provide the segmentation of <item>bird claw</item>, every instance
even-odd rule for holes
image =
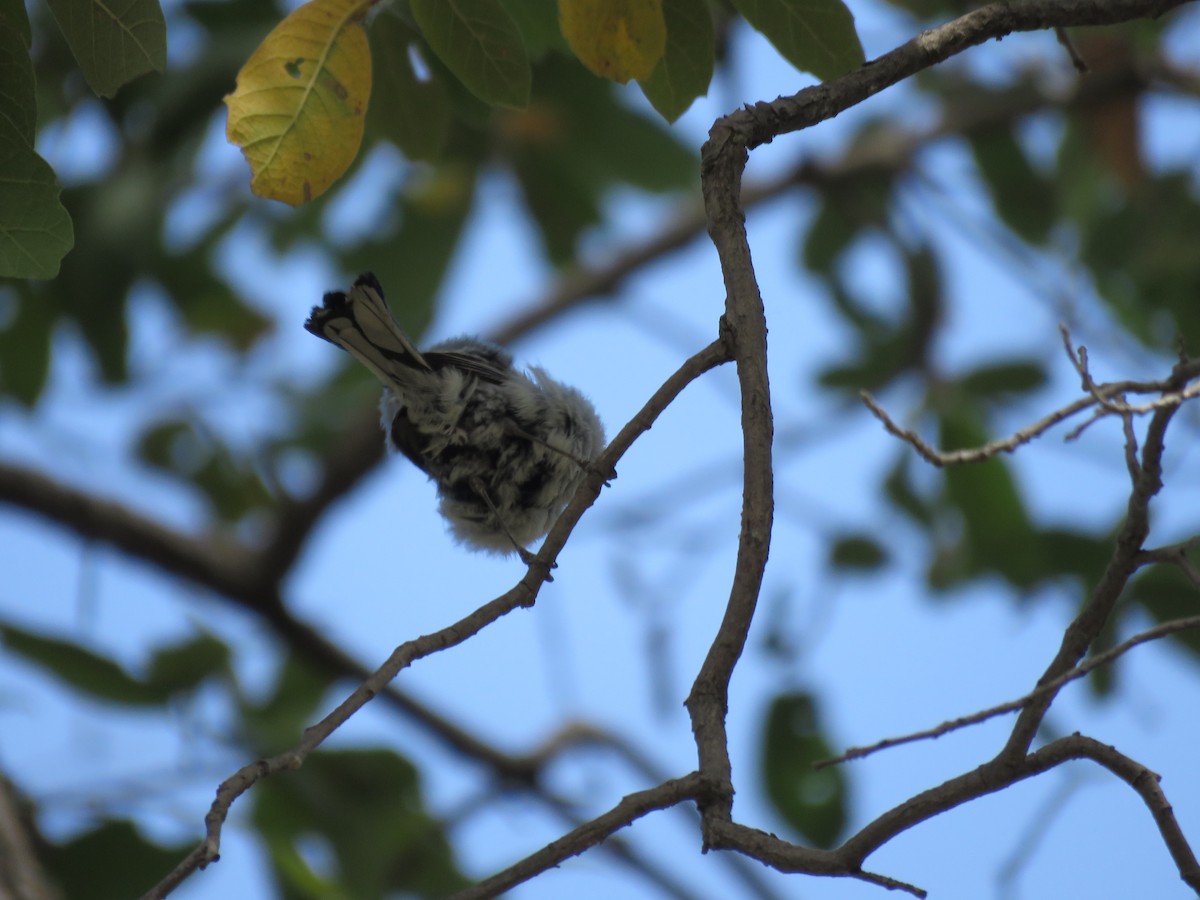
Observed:
[[[541,566],[546,569],[544,579],[547,583],[554,581],[551,571],[559,566],[555,561],[548,564],[539,556],[522,547],[517,547],[518,554],[522,562],[528,567]]]

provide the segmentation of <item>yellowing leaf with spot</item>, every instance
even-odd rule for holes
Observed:
[[[365,0],[313,0],[291,13],[265,38],[238,74],[236,91],[224,99],[228,108],[227,139],[241,148],[252,172],[251,189],[258,195],[297,205],[320,195],[350,166],[360,148],[371,85],[371,60],[366,34],[360,22],[371,4]]]
[[[596,74],[621,83],[649,77],[664,54],[666,43],[666,27],[661,0],[558,0],[560,25],[564,36],[575,54],[586,67]]]

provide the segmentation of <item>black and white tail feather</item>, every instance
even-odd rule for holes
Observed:
[[[549,530],[583,478],[585,467],[604,446],[604,430],[592,403],[575,389],[551,379],[542,369],[530,367],[528,374],[514,368],[511,356],[499,346],[463,336],[419,352],[389,312],[381,285],[372,273],[363,273],[347,293],[329,292],[305,323],[305,329],[349,352],[382,381],[381,420],[389,449],[401,452],[436,483],[440,510],[458,539],[474,547],[500,553],[517,552],[527,564],[532,558],[525,547]]]

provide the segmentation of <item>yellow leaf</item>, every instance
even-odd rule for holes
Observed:
[[[558,0],[560,27],[573,52],[586,67],[596,74],[621,83],[649,77],[664,54],[666,43],[666,29],[661,0]]]
[[[322,194],[352,163],[361,144],[366,111],[371,89],[371,60],[366,34],[361,22],[372,0],[313,0],[292,12],[265,38],[239,72],[235,92],[224,99],[228,108],[227,139],[241,148],[252,172],[251,189],[258,195],[297,205]]]

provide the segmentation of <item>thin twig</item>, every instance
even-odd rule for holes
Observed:
[[[924,460],[937,467],[941,467],[982,462],[1004,453],[1010,453],[1039,437],[1055,426],[1083,411],[1099,406],[1089,420],[1067,435],[1067,441],[1076,438],[1088,425],[1110,414],[1119,415],[1125,422],[1126,458],[1132,472],[1136,462],[1136,439],[1132,437],[1131,417],[1167,409],[1174,409],[1200,395],[1200,381],[1180,388],[1178,380],[1192,381],[1200,376],[1200,359],[1189,360],[1177,367],[1178,375],[1174,374],[1168,379],[1152,382],[1129,380],[1099,384],[1093,382],[1086,370],[1086,355],[1077,356],[1068,343],[1068,354],[1082,377],[1088,396],[1080,398],[1041,418],[1007,437],[990,441],[978,447],[941,451],[929,444],[914,431],[900,426],[868,391],[859,392],[862,402],[883,425],[887,432],[911,445]],[[1158,393],[1159,397],[1145,404],[1133,405],[1115,399],[1131,393],[1136,394]],[[1132,445],[1133,457],[1128,451]]]
[[[1064,26],[1055,27],[1054,32],[1059,44],[1063,46],[1067,53],[1076,71],[1080,74],[1087,74],[1090,70],[1086,62],[1080,54]]]
[[[1163,563],[1173,565],[1180,569],[1193,586],[1200,591],[1200,569],[1190,559],[1187,554],[1192,550],[1200,546],[1200,535],[1176,544],[1163,547],[1143,550],[1137,555],[1135,562],[1139,566],[1151,563]]]
[[[814,763],[814,768],[821,768],[863,758],[883,750],[923,740],[939,738],[951,732],[1020,710],[1039,697],[1057,691],[1070,682],[1081,678],[1093,670],[1111,662],[1138,645],[1187,630],[1200,628],[1200,615],[1164,623],[1140,633],[1108,650],[1091,657],[1071,670],[1018,699],[1006,702],[975,713],[944,722],[936,727],[893,738],[887,738],[867,746],[850,748],[841,755]]]

